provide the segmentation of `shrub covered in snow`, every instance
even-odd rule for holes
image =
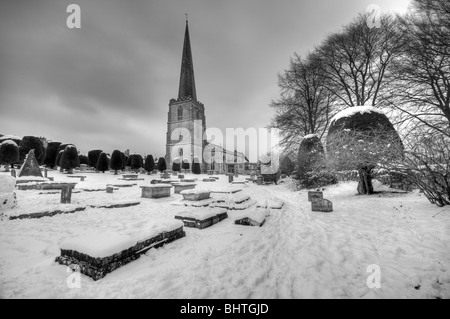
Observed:
[[[6,140],[0,144],[0,164],[5,164],[5,167],[8,172],[9,169],[9,165],[11,165],[18,162],[19,160],[19,148],[15,142],[11,140]]]
[[[182,169],[187,170],[190,168],[189,160],[186,158],[184,158],[182,164]]]
[[[200,163],[198,157],[195,156],[193,159],[192,164],[192,173],[195,174],[201,174],[201,170]]]
[[[33,136],[24,136],[19,146],[19,159],[20,163],[23,163],[24,159],[31,149],[34,149],[35,156],[37,160],[40,165],[44,163],[45,155],[45,149],[43,143],[40,138]]]
[[[96,149],[98,150],[90,150],[88,153],[88,165],[93,168],[96,168],[97,166],[98,161],[100,154],[104,151]]]
[[[167,168],[166,162],[164,157],[160,157],[158,161],[158,170],[161,172],[165,171]]]
[[[138,170],[143,167],[143,160],[141,155],[139,154],[131,154],[129,158],[129,162],[132,170]]]
[[[56,159],[58,155],[59,151],[59,148],[61,144],[60,142],[49,142],[47,146],[46,155],[44,161],[44,165],[45,163],[46,167],[54,169],[53,168],[55,167]]]
[[[180,161],[181,162],[179,157],[175,157],[177,158],[174,158],[172,165],[172,170],[176,172],[179,172],[181,169],[181,165]]]
[[[101,152],[98,158],[98,159],[96,167],[97,171],[101,171],[103,173],[109,169],[109,160],[106,153],[102,152]]]
[[[148,173],[152,172],[155,168],[155,163],[154,159],[152,155],[147,155],[146,160],[145,158],[144,168]]]
[[[112,168],[115,172],[115,175],[117,175],[117,171],[122,169],[123,165],[122,160],[122,156],[120,151],[118,150],[114,150],[111,156],[111,160],[110,162],[111,170]]]
[[[79,166],[79,163],[78,152],[75,146],[73,145],[68,145],[63,152],[61,156],[61,162],[60,160],[61,168],[62,169],[66,169],[69,174],[73,174],[73,169]]]
[[[323,145],[318,136],[314,134],[311,134],[304,137],[301,142],[298,153],[296,172],[297,178],[299,182],[299,186],[302,188],[314,188],[337,183],[337,180],[334,175],[327,171],[325,165],[325,157]]]
[[[403,151],[403,145],[398,134],[387,117],[379,110],[369,106],[359,106],[343,110],[336,115],[331,121],[327,138],[327,161],[332,168],[338,170],[348,170],[357,169],[359,174],[358,194],[373,194],[373,189],[372,180],[373,170],[380,162],[388,162],[402,157]]]

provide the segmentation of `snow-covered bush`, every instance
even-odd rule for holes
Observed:
[[[59,152],[59,148],[61,144],[60,142],[49,142],[47,146],[46,153],[44,161],[44,164],[49,168],[55,168],[56,158],[57,157]]]
[[[96,167],[97,171],[101,171],[103,173],[109,169],[109,160],[106,153],[103,152],[99,155]]]
[[[117,175],[117,171],[122,169],[123,165],[122,160],[122,153],[118,150],[114,150],[111,156],[111,161],[110,163],[111,169],[115,171],[115,175]]]
[[[17,145],[14,141],[10,140],[6,140],[0,144],[0,164],[5,164],[5,167],[8,172],[9,170],[9,165],[11,165],[19,161],[19,149]]]
[[[72,174],[73,173],[73,169],[79,166],[79,163],[78,152],[75,146],[73,145],[68,145],[63,152],[61,156],[60,165],[61,169],[66,169],[68,174]]]
[[[146,160],[145,158],[144,168],[148,173],[149,175],[155,168],[155,163],[154,159],[152,155],[147,155]]]

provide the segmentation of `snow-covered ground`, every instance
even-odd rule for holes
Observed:
[[[332,213],[311,212],[311,203],[307,201],[307,191],[295,191],[289,179],[278,185],[239,185],[243,190],[236,194],[246,194],[258,203],[280,200],[286,202],[281,210],[270,209],[270,214],[263,227],[235,226],[234,220],[242,211],[228,211],[229,218],[203,230],[185,227],[186,236],[157,249],[152,249],[138,259],[116,270],[96,282],[81,274],[81,288],[68,288],[67,281],[68,276],[67,267],[56,263],[55,258],[60,254],[59,245],[67,239],[94,232],[125,234],[131,233],[149,221],[159,219],[173,219],[175,215],[190,208],[172,204],[179,203],[183,195],[174,194],[169,198],[154,199],[142,198],[139,185],[150,185],[149,180],[160,176],[139,175],[145,179],[136,182],[137,186],[116,189],[112,195],[105,192],[74,192],[70,206],[97,205],[128,201],[140,201],[141,205],[124,208],[87,208],[83,211],[37,219],[9,220],[7,216],[59,209],[60,194],[38,194],[46,191],[29,190],[23,191],[16,190],[18,206],[10,211],[5,211],[0,224],[0,298],[450,298],[450,208],[431,205],[418,191],[408,194],[381,193],[371,196],[356,196],[356,183],[350,182],[327,187],[323,196],[333,202],[334,209]],[[78,182],[75,189],[90,188],[104,188],[109,183],[133,183],[120,180],[111,173],[77,173],[88,177],[82,182],[51,170],[48,174],[58,181]],[[381,268],[381,288],[369,288],[366,283],[372,272],[367,272],[368,266],[376,264]],[[229,186],[227,176],[221,176],[218,182],[198,182],[198,187],[213,189],[223,188]],[[202,179],[204,175],[190,177]]]

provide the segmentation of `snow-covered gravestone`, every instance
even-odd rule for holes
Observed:
[[[17,204],[16,195],[14,192],[16,181],[12,176],[6,175],[0,175],[0,210],[10,209],[16,206]]]

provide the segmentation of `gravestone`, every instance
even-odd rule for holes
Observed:
[[[37,160],[34,153],[34,149],[30,150],[26,157],[24,162],[20,169],[19,174],[18,172],[18,177],[26,176],[30,176],[43,177]]]
[[[6,175],[0,175],[0,210],[14,208],[17,204],[16,195],[14,192],[16,181],[12,176]]]
[[[315,199],[322,199],[323,197],[323,192],[321,191],[308,191],[308,201],[312,202]]]
[[[61,204],[70,204],[71,202],[72,187],[68,186],[63,186],[61,189]]]
[[[47,168],[44,168],[44,177],[47,178],[47,172],[48,174],[47,169]]]
[[[111,186],[107,186],[106,189],[106,193],[113,193],[113,187]]]
[[[321,199],[317,198],[312,200],[312,211],[325,212],[331,212],[333,211],[333,207],[332,202],[326,199],[322,198]]]
[[[13,169],[11,169],[11,176],[15,178],[16,176],[16,171],[13,167]]]

